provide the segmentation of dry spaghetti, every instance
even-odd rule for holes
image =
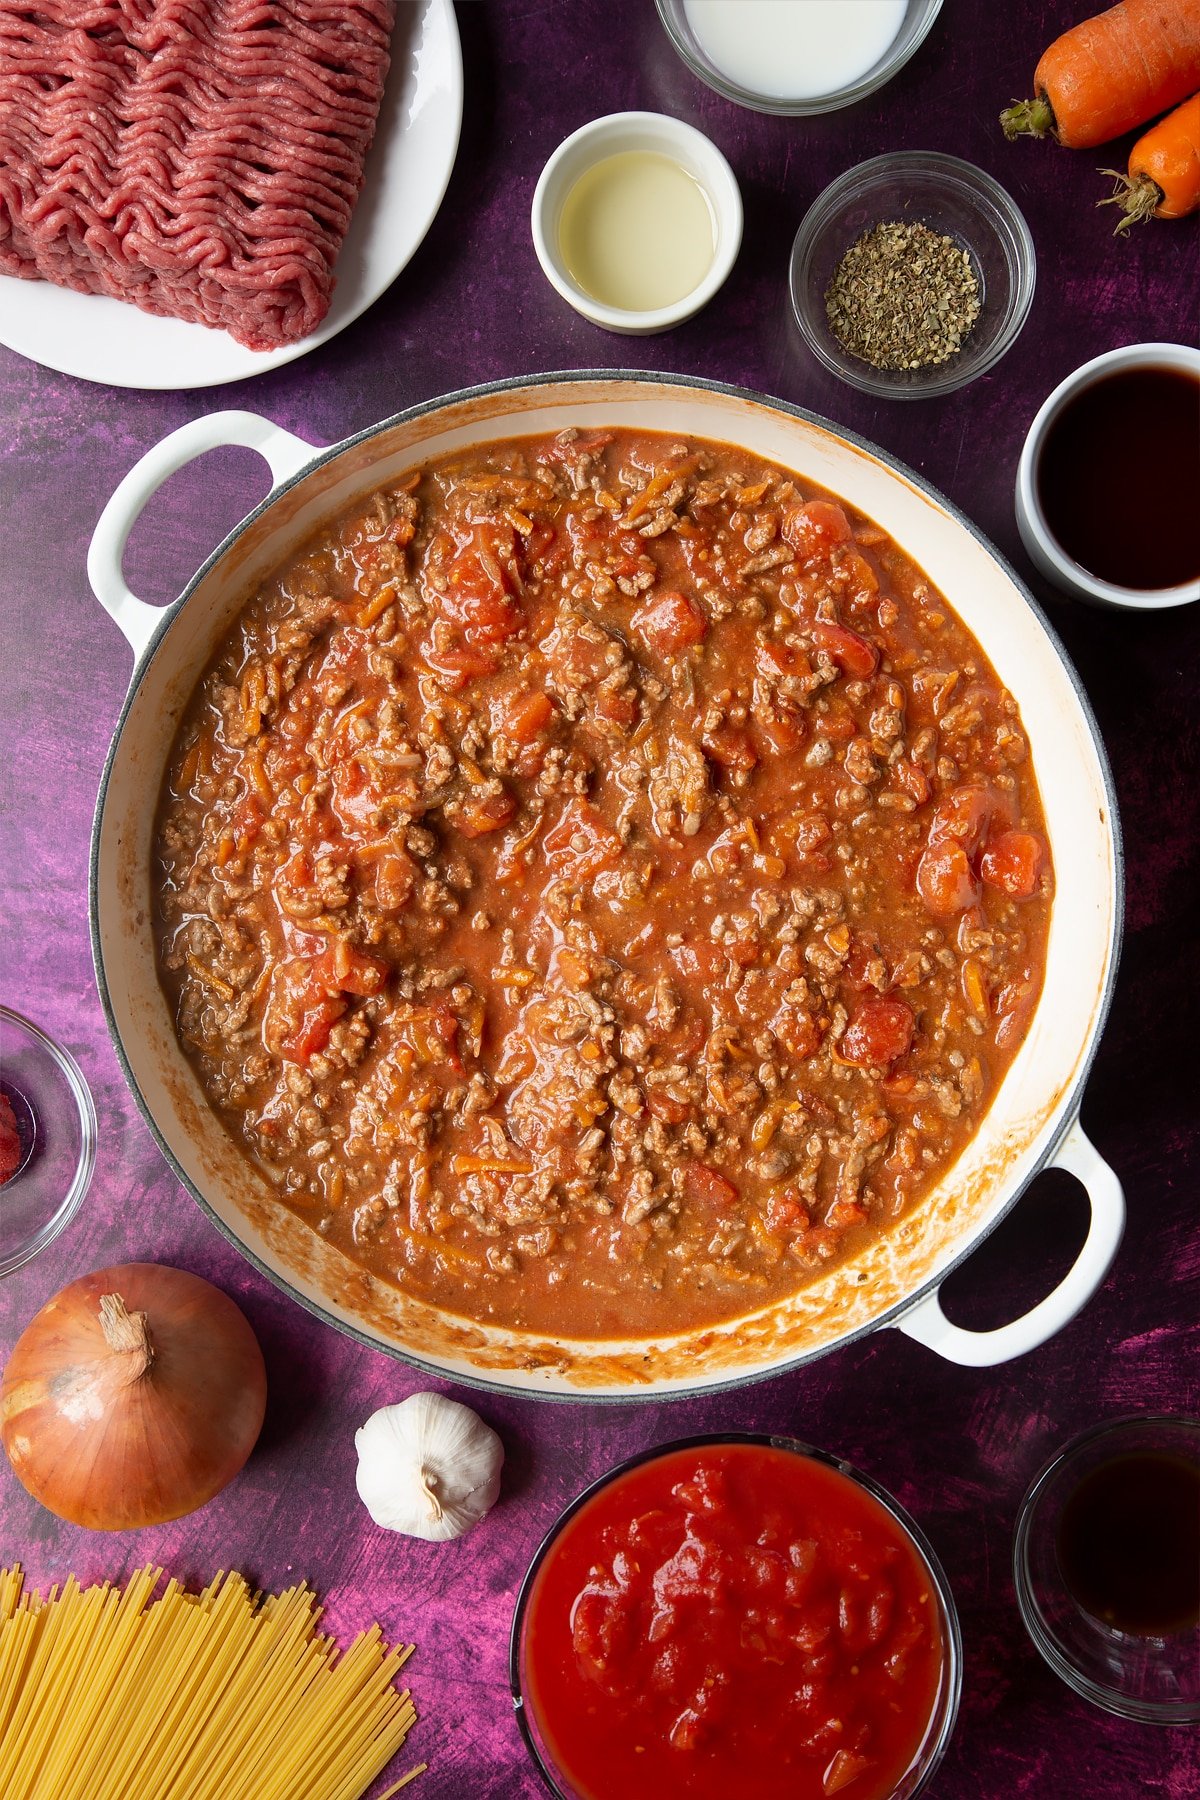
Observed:
[[[0,1793],[8,1800],[357,1800],[400,1748],[417,1715],[408,1692],[393,1685],[413,1646],[386,1647],[377,1624],[361,1634],[344,1654],[316,1629],[322,1611],[304,1582],[278,1595],[256,1596],[238,1573],[220,1574],[200,1595],[189,1594],[173,1578],[155,1599],[163,1571],[149,1566],[131,1576],[123,1590],[108,1582],[82,1589],[74,1576],[45,1595],[25,1589],[20,1568],[0,1570]],[[420,1764],[386,1791],[389,1800],[425,1766]]]

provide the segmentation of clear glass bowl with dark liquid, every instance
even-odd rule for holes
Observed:
[[[1057,1674],[1086,1699],[1112,1713],[1141,1722],[1182,1725],[1200,1723],[1200,1420],[1175,1415],[1142,1415],[1104,1422],[1072,1441],[1043,1468],[1026,1495],[1019,1514],[1014,1543],[1014,1578],[1021,1615],[1037,1649]]]
[[[59,1234],[78,1209],[91,1182],[96,1150],[96,1114],[87,1083],[72,1056],[30,1021],[8,1007],[0,1006],[0,1101],[0,1208],[0,1277],[26,1264]]]

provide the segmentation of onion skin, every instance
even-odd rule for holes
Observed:
[[[181,1517],[211,1500],[241,1470],[261,1430],[266,1403],[266,1374],[259,1345],[243,1313],[229,1297],[195,1274],[148,1262],[109,1267],[69,1284],[47,1303],[21,1334],[0,1380],[0,1439],[18,1477],[31,1494],[57,1516],[92,1530],[136,1529]],[[122,1308],[108,1303],[109,1335],[102,1323],[102,1302],[116,1295],[130,1317],[119,1323]],[[137,1318],[144,1313],[148,1347]]]

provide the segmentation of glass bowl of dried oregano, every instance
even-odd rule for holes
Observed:
[[[1037,275],[1034,245],[1024,218],[1005,190],[978,167],[942,153],[915,151],[882,155],[845,172],[819,195],[804,218],[793,247],[790,278],[793,307],[806,344],[829,371],[866,392],[901,400],[947,394],[993,368],[1014,342],[1028,316]]]

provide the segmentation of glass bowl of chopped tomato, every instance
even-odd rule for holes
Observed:
[[[727,1433],[675,1441],[622,1463],[582,1493],[556,1522],[533,1559],[516,1603],[509,1673],[518,1722],[534,1763],[555,1800],[657,1800],[680,1792],[699,1800],[814,1800],[909,1800],[923,1790],[952,1735],[961,1689],[961,1641],[953,1599],[937,1557],[915,1523],[877,1483],[839,1458],[788,1437]]]
[[[955,391],[992,369],[1012,346],[1028,318],[1036,284],[1036,254],[1027,223],[1008,192],[980,168],[961,159],[929,150],[879,155],[844,172],[814,199],[800,226],[791,252],[790,287],[793,310],[806,346],[828,371],[862,391],[893,399],[931,398]],[[953,265],[956,253],[966,280]]]
[[[0,1006],[0,1277],[26,1264],[59,1234],[79,1208],[90,1184],[96,1152],[96,1116],[89,1088],[74,1058],[37,1026],[7,1006]]]

